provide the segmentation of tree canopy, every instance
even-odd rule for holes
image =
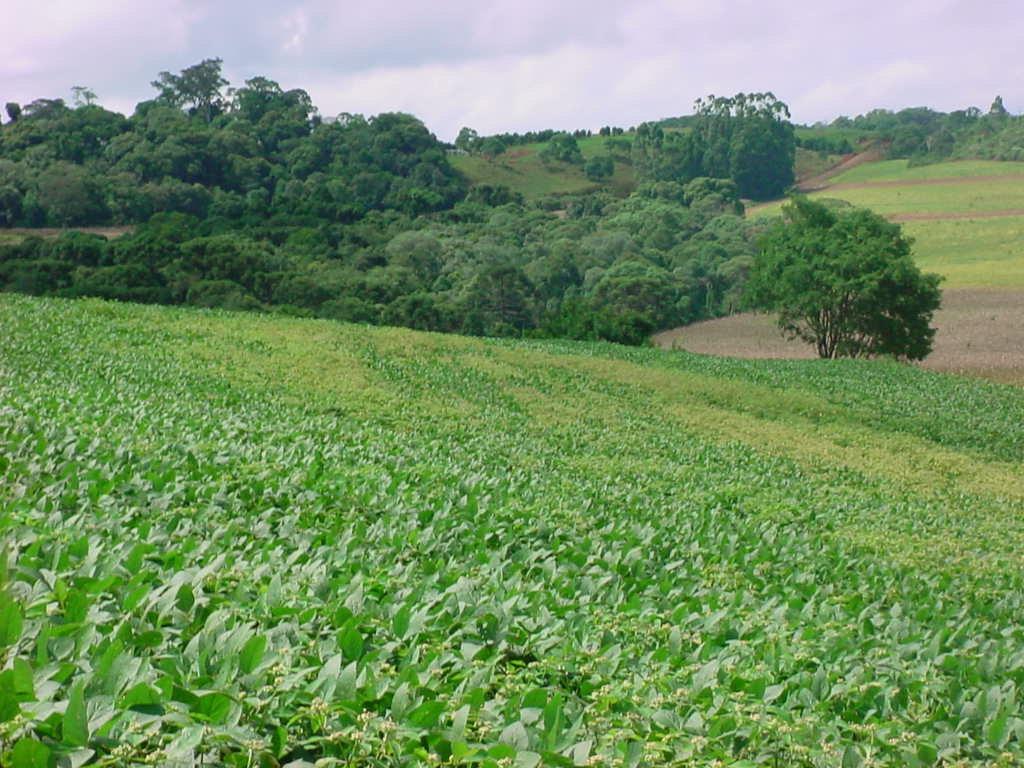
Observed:
[[[767,199],[780,196],[794,182],[795,133],[789,119],[789,108],[771,93],[740,94],[730,98],[709,96],[696,102],[694,117],[678,128],[665,123],[645,123],[638,127],[632,150],[632,159],[638,176],[645,180],[686,182],[697,177],[729,178],[735,182],[742,196],[754,199]]]
[[[901,227],[864,208],[835,213],[824,204],[797,197],[784,207],[784,217],[763,236],[747,288],[748,299],[757,307],[777,312],[779,325],[786,334],[814,345],[820,358],[887,356],[912,360],[921,360],[930,353],[935,331],[929,324],[940,303],[939,275],[921,273],[911,258],[911,241],[902,234]]]

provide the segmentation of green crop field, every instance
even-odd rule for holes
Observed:
[[[2,295],[0,303],[0,761],[5,766],[91,765],[378,766],[400,765],[555,766],[616,765],[844,766],[1019,765],[1024,758],[1024,560],[1024,391],[885,363],[741,361],[600,345],[479,340],[295,319]]]
[[[869,208],[903,223],[906,233],[915,239],[914,254],[922,268],[943,274],[946,288],[998,287],[1024,288],[1024,163],[984,161],[968,161],[909,167],[905,160],[864,163],[832,179],[828,188],[812,193],[811,197],[841,199],[855,205]],[[778,216],[782,203],[776,202],[752,208],[749,215],[759,217]]]

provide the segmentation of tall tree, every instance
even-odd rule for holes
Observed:
[[[90,106],[97,100],[97,95],[94,90],[86,86],[76,85],[71,88],[72,94],[72,102],[76,108],[83,106]]]
[[[219,58],[204,60],[183,70],[177,75],[164,71],[150,84],[160,92],[159,99],[167,104],[180,108],[188,105],[192,112],[201,116],[209,123],[224,107],[222,89],[230,83],[221,74],[223,61]]]
[[[747,296],[754,306],[778,312],[779,327],[791,337],[813,344],[821,358],[891,356],[919,361],[930,353],[935,331],[929,324],[940,303],[939,275],[921,273],[911,258],[911,241],[902,235],[901,227],[864,208],[837,215],[823,204],[796,197],[784,209],[784,218],[765,235],[748,284]]]

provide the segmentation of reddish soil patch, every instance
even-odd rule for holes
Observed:
[[[128,226],[108,227],[75,227],[62,229],[58,228],[20,228],[0,229],[0,234],[10,234],[25,237],[35,236],[45,238],[57,237],[63,233],[73,231],[101,235],[111,240],[133,231],[133,227]]]
[[[1019,217],[1024,216],[1024,209],[1008,209],[1008,210],[964,212],[922,212],[887,214],[886,217],[889,221],[896,222],[927,221],[954,220],[981,219],[1012,217]]]
[[[928,179],[889,180],[842,183],[826,186],[831,191],[864,189],[871,188],[895,188],[925,186],[943,186],[965,184],[1001,182],[1019,182],[1024,181],[1024,174],[991,174],[973,176],[932,178]]]
[[[1003,382],[1024,385],[1024,290],[956,289],[944,291],[943,306],[935,315],[936,337],[934,351],[921,365],[927,369],[987,378]],[[778,330],[773,317],[766,315],[743,314],[674,329],[657,334],[653,339],[656,345],[666,349],[684,349],[692,352],[744,358],[785,359],[805,359],[814,357],[813,349],[800,342],[786,340]]]
[[[884,160],[884,153],[880,147],[872,147],[864,151],[851,155],[846,156],[843,161],[827,171],[823,173],[805,180],[801,180],[796,186],[799,191],[808,192],[819,190],[828,187],[830,179],[864,163]]]

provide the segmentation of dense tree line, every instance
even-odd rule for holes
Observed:
[[[604,193],[562,198],[560,216],[492,190],[489,196],[501,205],[488,205],[483,194],[471,195],[442,214],[413,216],[399,211],[373,211],[350,225],[322,222],[299,226],[265,221],[239,230],[228,220],[181,213],[158,213],[131,234],[109,241],[97,235],[70,232],[50,240],[34,237],[0,248],[0,286],[8,290],[66,296],[97,296],[125,300],[240,309],[261,309],[354,321],[475,334],[559,336],[641,343],[656,329],[734,311],[755,252],[753,231],[741,216],[735,186],[726,180],[697,179],[684,187],[671,181],[647,185],[625,200]]]
[[[31,293],[270,311],[474,334],[560,336],[642,343],[657,329],[735,310],[755,251],[753,229],[743,220],[737,185],[727,179],[653,177],[626,200],[604,193],[548,198],[529,204],[505,187],[470,186],[449,164],[445,147],[414,117],[402,113],[321,119],[304,90],[286,90],[267,78],[254,77],[237,89],[228,88],[218,59],[208,59],[178,73],[162,72],[153,83],[158,95],[126,117],[94,105],[95,94],[82,87],[71,107],[58,99],[7,106],[8,122],[0,128],[0,225],[30,227],[135,224],[133,232],[114,239],[70,231],[52,240],[34,237],[0,248],[0,288]],[[509,141],[546,139],[550,162],[583,163],[576,137],[572,134],[549,132],[506,136]],[[611,154],[582,165],[590,178],[607,178],[615,168]],[[629,153],[629,140],[608,129],[610,153]]]
[[[330,123],[321,121],[305,91],[284,89],[266,78],[252,78],[242,87],[224,94],[219,60],[209,60],[175,75],[165,72],[154,83],[161,95],[139,105],[129,119],[91,104],[70,109],[62,100],[39,100],[21,108],[9,104],[10,122],[0,130],[0,224],[23,226],[72,226],[145,222],[152,214],[173,212],[245,222],[270,217],[354,222],[373,210],[397,210],[411,215],[446,209],[465,196],[466,184],[447,162],[443,147],[415,117],[386,113],[369,119],[350,114]]]
[[[997,96],[986,113],[975,106],[947,113],[921,107],[893,111],[878,109],[853,118],[841,117],[832,122],[832,127],[858,130],[887,146],[889,157],[910,159],[917,162],[938,161],[953,158],[978,158],[998,160],[1024,160],[1024,117],[1010,115],[1001,98]]]
[[[463,127],[459,132],[453,145],[456,149],[469,153],[494,157],[503,153],[510,147],[514,146],[549,142],[564,134],[576,139],[590,137],[594,133],[588,129],[579,129],[569,132],[549,129],[519,133],[511,132],[482,136],[470,127]],[[618,135],[623,133],[622,129],[613,129],[608,127],[600,129],[600,136],[611,135],[613,131],[618,131]]]
[[[742,196],[754,199],[767,199],[780,196],[794,181],[795,136],[788,108],[771,93],[739,94],[733,98],[710,97],[697,101],[694,118],[683,122],[645,123],[639,126],[632,144],[632,162],[637,175],[641,180],[686,182],[699,177],[727,178],[733,180]]]

